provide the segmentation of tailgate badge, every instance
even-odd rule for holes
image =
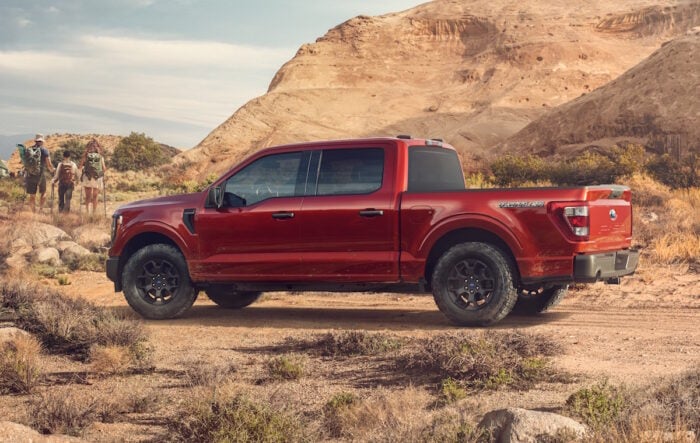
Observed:
[[[610,219],[614,221],[617,219],[617,214],[615,210],[613,209],[611,209],[609,213]]]

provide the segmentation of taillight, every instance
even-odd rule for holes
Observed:
[[[563,229],[568,230],[577,241],[588,241],[590,232],[590,226],[589,207],[586,202],[551,202],[548,206],[548,211],[559,226]]]
[[[580,237],[587,237],[590,231],[589,226],[589,206],[566,206],[563,211],[565,219],[572,230],[573,234]]]

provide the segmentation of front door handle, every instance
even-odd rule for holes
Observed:
[[[369,209],[365,209],[367,210],[361,210],[359,213],[360,216],[369,218],[374,217],[382,216],[383,214],[383,210]]]
[[[294,218],[295,213],[291,212],[278,212],[272,214],[272,218],[280,220],[286,219],[290,219]]]

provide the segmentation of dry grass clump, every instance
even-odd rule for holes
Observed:
[[[41,356],[41,345],[37,339],[28,334],[16,333],[10,340],[0,345],[0,393],[30,393],[34,391],[37,386],[42,375]]]
[[[0,307],[13,312],[17,317],[17,324],[22,328],[36,335],[49,351],[71,355],[81,359],[87,359],[91,347],[95,345],[110,346],[125,346],[138,351],[138,359],[144,358],[141,342],[147,342],[147,336],[142,322],[121,317],[113,312],[81,299],[76,300],[67,298],[55,290],[16,281],[2,281],[0,285]]]
[[[333,397],[326,405],[324,409],[324,422],[326,429],[332,437],[345,439],[353,441],[418,441],[428,414],[426,408],[430,401],[430,395],[423,390],[413,387],[397,391],[392,391],[385,389],[379,389],[370,397],[363,399],[358,399],[346,395]]]
[[[189,398],[170,425],[171,433],[170,437],[175,441],[257,442],[287,442],[314,441],[307,433],[305,423],[297,416],[286,411],[276,409],[266,403],[255,401],[240,392],[228,394],[219,389]]]
[[[505,387],[519,389],[526,389],[538,382],[563,380],[563,374],[556,373],[550,366],[548,358],[560,352],[560,347],[550,339],[543,336],[533,334],[489,332],[470,335],[460,333],[439,335],[419,341],[417,347],[399,358],[397,367],[419,370],[421,374],[437,381],[450,378],[461,387],[471,389],[497,389]]]
[[[121,374],[127,371],[131,364],[132,358],[130,351],[127,347],[114,345],[107,346],[95,345],[90,350],[89,360],[92,372],[99,375],[108,375]]]
[[[185,382],[188,386],[214,386],[223,382],[236,372],[236,367],[231,363],[216,363],[203,359],[185,361],[183,374]]]
[[[334,357],[342,356],[375,355],[381,354],[401,348],[403,342],[397,337],[391,335],[380,333],[368,333],[364,331],[355,330],[353,331],[331,332],[318,336],[313,339],[306,341],[297,343],[297,347],[306,351],[314,353],[318,355]]]
[[[696,369],[680,376],[671,378],[655,384],[634,389],[610,385],[606,381],[576,391],[567,401],[567,411],[572,415],[580,418],[594,430],[591,441],[602,442],[670,441],[675,442],[692,442],[695,438],[691,434],[700,435],[700,370]]]
[[[272,380],[282,381],[283,380],[298,380],[304,375],[306,367],[306,360],[303,356],[295,354],[289,354],[273,357],[267,362],[266,366],[269,378]]]
[[[54,389],[45,392],[32,398],[29,405],[30,426],[44,434],[58,434],[79,435],[81,431],[95,421],[108,422],[115,422],[122,412],[117,399],[113,396],[99,391],[92,390],[88,392],[71,387]]]

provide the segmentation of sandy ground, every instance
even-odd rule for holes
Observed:
[[[251,307],[238,311],[221,310],[202,294],[192,309],[179,319],[146,322],[155,350],[156,371],[150,374],[114,377],[77,383],[79,389],[117,393],[132,390],[147,390],[161,399],[152,411],[144,414],[131,414],[119,423],[94,423],[83,436],[90,441],[157,441],[167,437],[167,421],[191,392],[183,383],[182,371],[190,361],[203,360],[213,364],[232,364],[236,369],[234,380],[257,398],[293,405],[296,410],[309,414],[317,413],[332,395],[348,389],[367,394],[380,386],[401,389],[415,382],[386,369],[386,361],[362,357],[342,359],[311,358],[307,365],[307,375],[297,382],[263,383],[265,361],[284,350],[276,349],[289,337],[301,338],[328,331],[356,329],[387,332],[406,337],[426,337],[439,332],[460,330],[470,333],[470,329],[455,328],[439,313],[430,295],[374,294],[269,293]],[[489,330],[515,330],[541,334],[561,344],[564,352],[553,360],[554,367],[574,375],[573,382],[545,384],[527,391],[499,391],[482,393],[466,400],[476,417],[492,409],[510,406],[556,411],[576,389],[603,379],[628,385],[646,385],[659,378],[681,373],[700,364],[700,273],[692,267],[676,266],[659,269],[644,269],[618,286],[599,284],[574,289],[561,304],[550,312],[539,316],[510,316]],[[81,272],[71,275],[71,285],[59,287],[67,295],[86,298],[96,304],[134,316],[121,294],[115,294],[111,283],[100,273]],[[0,414],[16,421],[26,421],[27,396],[0,396]],[[55,380],[85,370],[84,364],[68,361],[62,357],[49,357],[49,378]],[[55,281],[46,279],[45,284],[56,285]]]

